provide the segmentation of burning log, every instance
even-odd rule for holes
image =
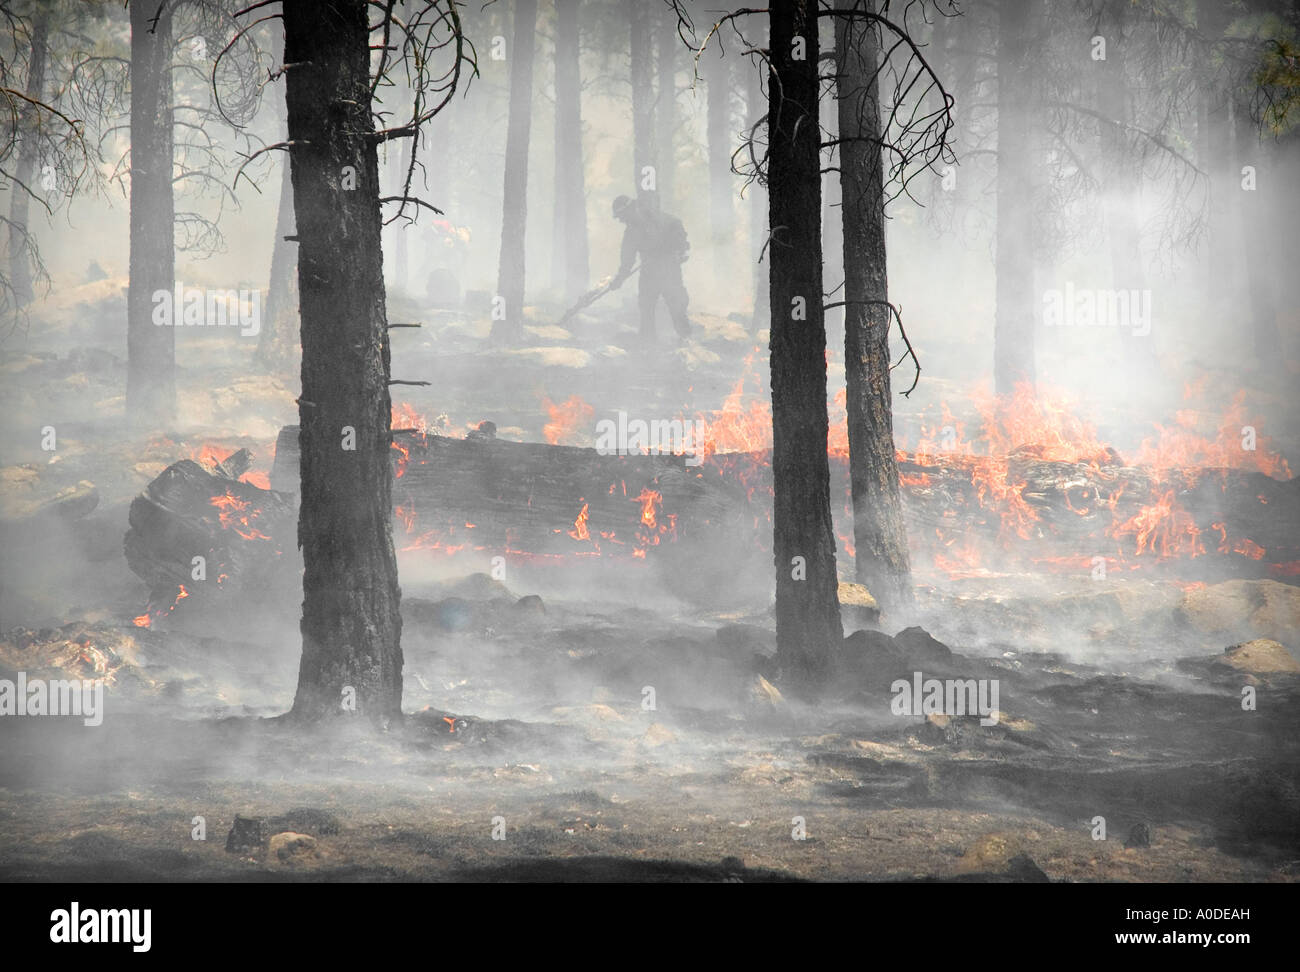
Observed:
[[[1251,576],[1288,575],[1300,560],[1300,479],[1278,480],[1258,472],[1230,469],[1155,470],[1142,467],[1048,461],[1023,452],[998,461],[974,457],[911,456],[899,461],[909,532],[915,545],[933,543],[952,551],[946,562],[958,569],[964,551],[973,551],[979,541],[1011,550],[1025,560],[1037,564],[1088,568],[1098,556],[1109,562],[1205,559],[1202,564],[1232,565],[1235,573]],[[941,549],[935,561],[943,566],[946,556]]]
[[[601,455],[592,449],[498,440],[486,423],[464,439],[409,432],[394,435],[395,543],[399,549],[427,548],[453,552],[465,546],[505,554],[606,556],[622,554],[644,559],[647,549],[685,540],[680,525],[691,524],[690,545],[748,542],[754,520],[743,490],[686,463],[686,457],[669,455]],[[282,428],[270,481],[280,488],[296,487],[298,472],[297,427]]]
[[[297,519],[295,498],[239,480],[253,457],[243,449],[210,468],[187,458],[169,466],[131,503],[124,545],[128,566],[150,586],[150,608],[135,621],[144,627],[188,597],[209,595],[236,587],[253,593],[263,589],[280,570],[286,543],[292,544]]]

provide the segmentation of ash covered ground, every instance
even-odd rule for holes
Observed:
[[[103,722],[92,728],[73,718],[0,718],[0,872],[6,880],[813,880],[1294,881],[1300,872],[1300,664],[1300,590],[1264,559],[1158,556],[1119,535],[1109,571],[1032,569],[1010,549],[917,548],[918,602],[906,616],[879,617],[861,590],[842,589],[846,645],[833,690],[815,706],[780,693],[774,676],[769,549],[750,539],[711,557],[683,518],[641,557],[607,543],[599,555],[567,516],[554,527],[569,556],[508,556],[503,578],[473,541],[394,525],[403,591],[404,719],[379,734],[346,716],[312,734],[287,724],[300,654],[298,581],[290,535],[276,585],[158,601],[122,554],[131,501],[173,462],[252,451],[251,483],[271,475],[278,430],[296,419],[292,390],[258,375],[231,345],[198,336],[181,354],[183,416],[168,436],[134,440],[121,434],[120,357],[110,340],[84,334],[75,353],[36,346],[5,359],[6,467],[0,678],[106,678]],[[617,406],[722,420],[729,396],[767,364],[743,325],[702,313],[697,339],[633,358],[624,349],[631,319],[617,307],[559,331],[540,327],[523,349],[487,349],[474,318],[443,312],[395,352],[395,370],[433,379],[399,406],[453,437],[491,420],[502,440],[566,442],[565,403],[577,369],[595,377],[580,387],[600,415]],[[998,681],[997,718],[895,714],[890,684],[912,675]],[[942,355],[927,391],[898,415],[901,442],[915,450],[947,401],[975,430],[980,418],[944,379]],[[36,420],[60,431],[53,456],[37,449]],[[63,491],[92,487],[96,501],[47,505]],[[765,524],[760,487],[752,512],[759,538]],[[1100,438],[1114,440],[1104,407],[1097,418]],[[105,297],[85,293],[82,316]],[[841,552],[841,578],[851,580],[851,559]],[[1261,395],[1251,408],[1281,407]]]

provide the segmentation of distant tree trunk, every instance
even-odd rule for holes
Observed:
[[[837,101],[839,120],[843,242],[847,408],[856,574],[887,612],[912,601],[909,553],[903,519],[893,433],[889,341],[891,317],[888,301],[881,142],[877,72],[878,31],[861,18],[836,18]],[[841,8],[875,11],[873,0],[841,0]]]
[[[770,295],[767,267],[763,261],[768,260],[768,194],[763,184],[755,178],[745,190],[749,198],[750,212],[750,252],[753,263],[754,308],[750,330],[755,333],[770,321]],[[749,79],[747,92],[748,133],[759,145],[765,140],[762,122],[768,111],[768,99],[764,96],[762,88],[763,68],[750,64],[747,68]],[[746,152],[745,164],[752,163]],[[761,157],[761,151],[756,149],[755,155]]]
[[[630,24],[630,80],[632,92],[633,150],[633,184],[638,198],[645,195],[645,167],[656,169],[654,182],[657,190],[657,168],[654,156],[654,102],[652,82],[650,12],[653,8],[643,0],[626,0]]]
[[[552,254],[552,286],[564,295],[567,303],[588,290],[589,258],[582,135],[579,28],[578,16],[580,0],[556,0],[555,81],[555,212]]]
[[[655,105],[655,132],[657,140],[656,152],[658,164],[658,192],[664,208],[670,212],[675,211],[675,159],[674,138],[676,126],[677,67],[682,44],[677,32],[677,18],[671,9],[665,5],[663,12],[664,25],[656,31],[657,43],[657,99]]]
[[[1123,127],[1131,122],[1126,74],[1125,31],[1126,25],[1125,7],[1128,0],[1113,0],[1107,7],[1108,15],[1106,59],[1098,65],[1100,72],[1099,100],[1101,113],[1114,123],[1101,125],[1100,138],[1104,168],[1106,200],[1105,211],[1111,259],[1113,286],[1117,289],[1143,289],[1145,285],[1140,246],[1140,227],[1138,222],[1140,169],[1127,152],[1127,137]]]
[[[537,14],[537,0],[517,0],[513,8],[513,39],[510,54],[510,82],[503,194],[503,215],[497,291],[504,302],[504,320],[494,330],[505,337],[516,338],[522,334],[525,287],[525,246],[528,155],[532,109],[534,42]]]
[[[734,229],[733,198],[734,188],[731,169],[730,96],[730,75],[729,64],[719,51],[716,38],[701,58],[706,86],[707,106],[707,142],[709,181],[709,209],[714,268],[718,273],[724,273],[729,263],[730,253],[729,246]]]
[[[302,327],[302,392],[299,400],[301,480],[298,540],[304,556],[303,650],[293,716],[310,720],[344,712],[344,703],[355,697],[356,711],[379,723],[400,717],[402,688],[400,592],[391,533],[392,509],[390,366],[382,262],[378,162],[369,91],[370,51],[366,0],[283,0],[287,62],[297,65],[285,75],[295,215],[299,238],[298,267]],[[346,167],[356,170],[356,190],[343,191],[341,177]]]
[[[294,210],[290,159],[287,152],[281,154],[280,192],[273,244],[265,319],[259,336],[258,357],[271,371],[287,371],[292,367],[296,354],[296,337],[298,329],[296,250],[297,244],[284,238],[295,235]],[[276,110],[280,133],[288,132],[284,106],[277,103]],[[281,35],[276,53],[279,65],[284,63],[282,32],[276,31]]]
[[[40,151],[36,128],[40,110],[28,103],[20,112],[18,127],[19,145],[13,179],[9,234],[10,282],[17,306],[27,306],[34,298],[33,274],[28,245],[28,223],[31,197],[25,187],[32,188]],[[27,95],[34,101],[41,101],[43,93],[48,36],[51,9],[38,5],[31,31],[31,50],[26,88]]]
[[[770,223],[778,236],[769,250],[771,299],[770,363],[773,423],[774,531],[777,653],[782,676],[797,688],[812,690],[830,678],[833,658],[843,639],[837,594],[838,583],[829,491],[828,428],[820,220],[820,155],[817,0],[772,0],[770,7],[771,54],[768,176]]]
[[[171,65],[173,45],[171,4],[130,3],[131,45],[130,140],[131,174],[127,353],[126,416],[132,425],[156,427],[173,419],[175,404],[175,326],[155,325],[153,293],[174,290],[173,124]],[[172,308],[175,320],[179,320],[180,308]]]
[[[999,11],[997,63],[998,68],[996,250],[996,303],[994,363],[995,387],[998,396],[1010,396],[1019,383],[1035,384],[1034,323],[1034,222],[1030,164],[1032,149],[1028,56],[1028,23],[1033,0],[1001,0]]]

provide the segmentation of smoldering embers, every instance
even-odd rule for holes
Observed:
[[[57,716],[64,715],[83,716],[85,726],[99,726],[103,719],[103,680],[58,680],[28,679],[25,671],[17,672],[17,681],[0,678],[0,716]]]

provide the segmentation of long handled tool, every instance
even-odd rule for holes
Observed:
[[[578,313],[586,308],[615,288],[614,283],[615,277],[610,276],[597,286],[587,292],[556,322],[556,326],[561,326]],[[639,269],[639,262],[628,272],[628,278]]]

